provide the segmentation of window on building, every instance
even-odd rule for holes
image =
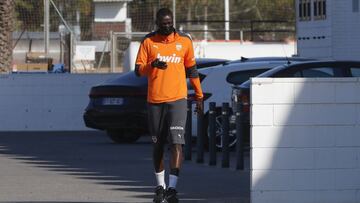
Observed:
[[[310,21],[311,19],[311,1],[309,0],[299,0],[299,5],[298,9],[299,15],[299,20],[302,21]]]
[[[359,0],[353,0],[352,7],[353,5],[353,12],[359,12]]]
[[[314,20],[322,20],[326,19],[326,0],[314,0],[313,4],[314,6],[313,15],[314,13]]]

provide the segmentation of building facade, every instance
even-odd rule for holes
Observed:
[[[296,17],[297,51],[298,56],[323,59],[348,60],[358,60],[360,57],[360,35],[358,34],[360,31],[360,15],[359,0],[296,0]]]

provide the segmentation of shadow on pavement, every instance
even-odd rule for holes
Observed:
[[[20,161],[23,163],[57,173],[81,179],[89,180],[98,184],[110,186],[110,190],[117,191],[129,191],[133,198],[148,199],[151,203],[155,180],[152,167],[151,154],[151,145],[149,137],[144,137],[134,144],[124,144],[120,145],[114,144],[108,139],[104,133],[95,131],[87,132],[0,132],[0,154]],[[178,187],[181,202],[248,202],[249,196],[250,179],[248,171],[241,172],[230,169],[222,169],[218,167],[210,167],[205,164],[196,164],[190,161],[184,163],[180,176]]]

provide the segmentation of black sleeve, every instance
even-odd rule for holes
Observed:
[[[139,77],[141,77],[140,72],[139,74],[139,69],[140,65],[136,64],[135,66],[135,70],[133,71],[135,71],[135,75]]]
[[[198,71],[197,70],[196,65],[189,68],[186,68],[186,77],[189,78],[195,78],[199,77]]]

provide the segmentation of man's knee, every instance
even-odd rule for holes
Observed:
[[[164,150],[164,146],[163,145],[155,144],[153,146],[153,152],[157,152],[155,153],[162,152]]]
[[[182,145],[180,144],[172,144],[171,149],[172,152],[177,153],[182,153]]]

